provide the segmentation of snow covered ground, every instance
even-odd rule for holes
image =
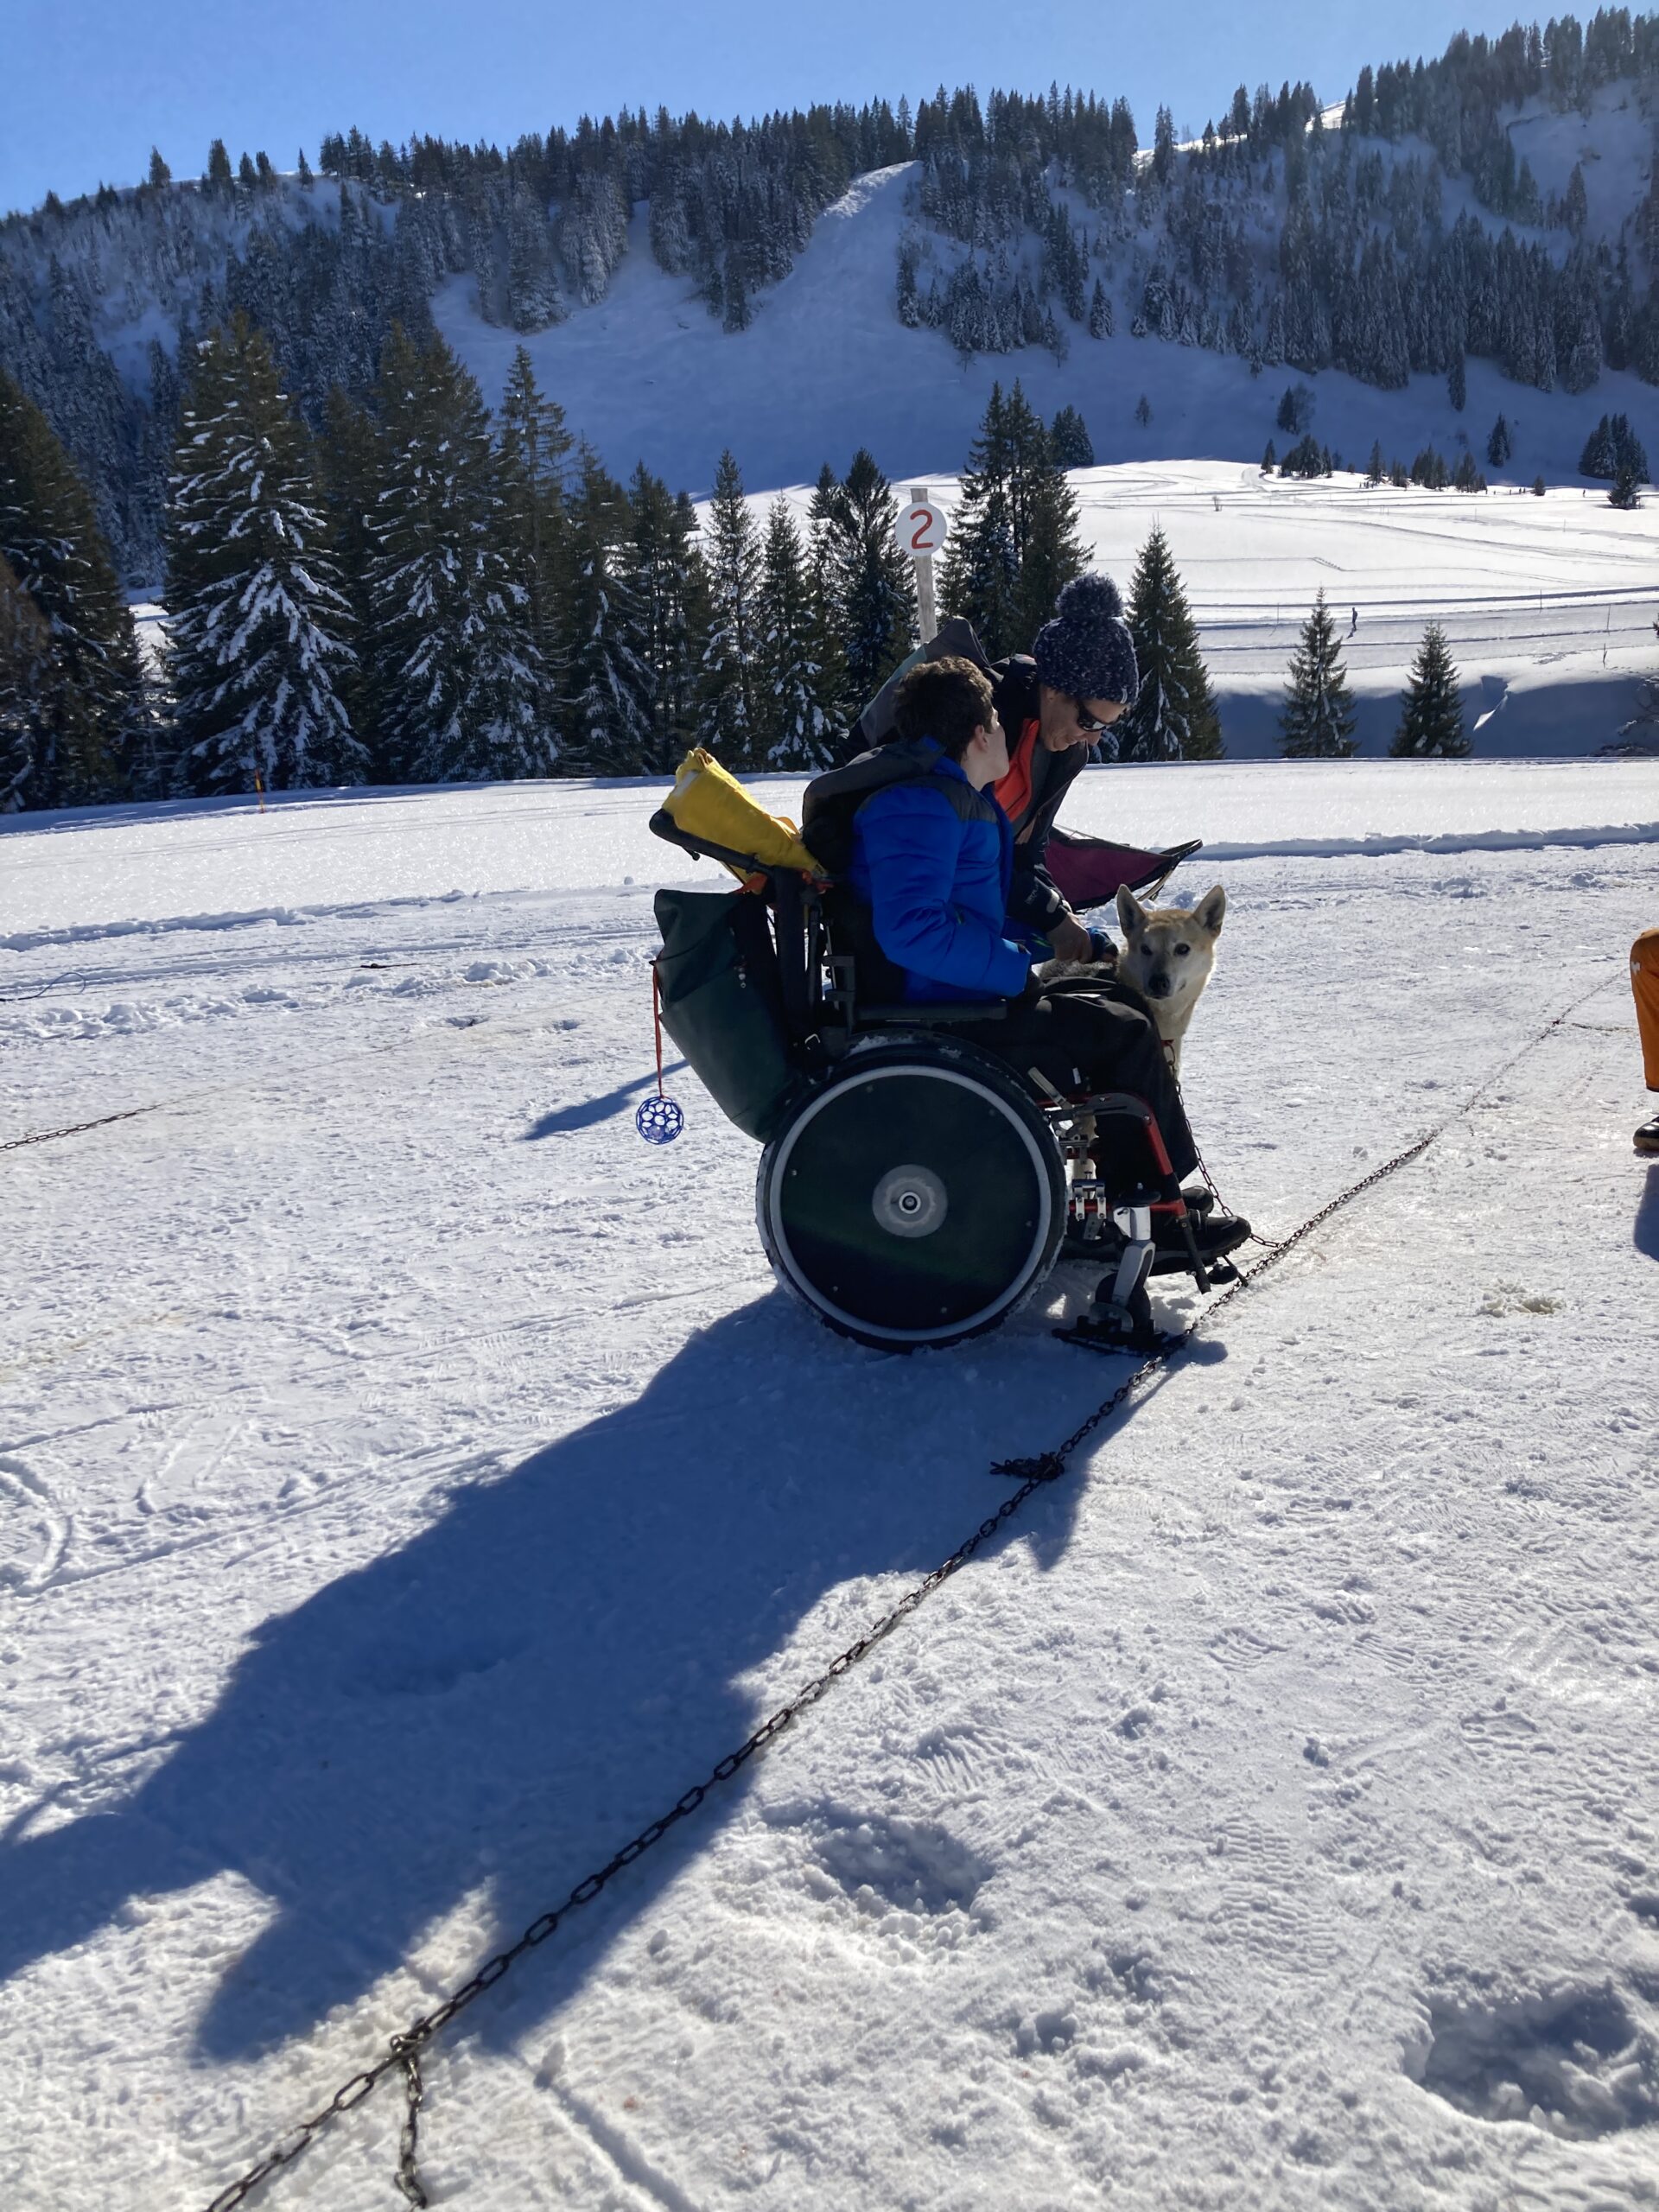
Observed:
[[[1659,2202],[1658,1174],[1629,1151],[1644,1095],[1623,956],[1659,912],[1659,771],[1636,764],[1503,763],[1103,771],[1080,785],[1072,819],[1143,838],[1199,834],[1230,899],[1220,972],[1189,1041],[1188,1096],[1221,1188],[1278,1233],[1451,1111],[1551,1014],[1601,988],[1425,1156],[1315,1235],[779,1746],[486,1999],[430,2063],[425,2171],[436,2202],[486,2208],[988,2207],[1620,2208]],[[666,1805],[971,1529],[1004,1492],[988,1462],[1058,1441],[1122,1371],[1049,1335],[1091,1286],[1077,1269],[994,1338],[906,1362],[824,1335],[772,1287],[751,1226],[753,1151],[679,1074],[686,1136],[658,1153],[630,1127],[650,1080],[651,887],[696,871],[646,836],[647,788],[543,785],[124,810],[0,824],[0,1142],[144,1109],[0,1158],[0,2191],[10,2212],[199,2206],[484,1955]],[[264,2200],[337,2212],[387,2205],[398,2104],[388,2088]]]

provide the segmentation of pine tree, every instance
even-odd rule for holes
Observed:
[[[1150,425],[1153,418],[1153,412],[1147,397],[1143,393],[1140,396],[1134,411],[1134,417],[1137,424],[1143,429]]]
[[[92,500],[44,415],[3,371],[0,371],[0,554],[47,627],[51,652],[25,790],[31,808],[97,802],[121,795],[129,785],[132,739],[144,712],[143,683],[133,626]],[[16,609],[12,624],[18,637],[34,637],[28,618]]]
[[[361,780],[365,755],[352,730],[340,687],[354,658],[346,638],[351,612],[338,582],[303,429],[289,407],[265,340],[240,311],[200,344],[183,413],[167,521],[168,651],[181,781],[202,793],[278,789]]]
[[[1503,414],[1499,413],[1489,436],[1486,449],[1489,464],[1495,468],[1503,467],[1510,460],[1512,451],[1511,432]]]
[[[1452,480],[1453,487],[1460,492],[1471,493],[1484,492],[1487,489],[1486,480],[1480,472],[1471,452],[1465,449],[1460,457]]]
[[[1348,758],[1356,751],[1353,702],[1347,684],[1336,626],[1320,587],[1313,607],[1302,629],[1300,644],[1292,660],[1281,720],[1281,753],[1288,759]]]
[[[1379,486],[1384,481],[1387,472],[1379,440],[1376,441],[1371,450],[1366,477],[1367,483],[1374,486]]]
[[[0,815],[28,806],[39,751],[50,726],[52,639],[46,620],[3,556],[0,554]]]
[[[1636,509],[1642,505],[1638,489],[1643,480],[1632,458],[1627,454],[1620,457],[1615,464],[1613,481],[1608,495],[1608,503],[1615,508],[1626,511]]]
[[[821,467],[809,510],[807,563],[813,626],[812,656],[818,671],[826,713],[833,730],[842,728],[861,712],[864,701],[851,699],[845,664],[843,611],[841,601],[841,576],[836,551],[840,538],[839,516],[843,502],[842,486],[827,461]]]
[[[842,484],[831,528],[832,555],[838,572],[836,598],[842,619],[846,689],[856,712],[913,648],[915,623],[914,582],[911,564],[898,545],[892,487],[868,451],[858,450]]]
[[[765,765],[780,771],[817,771],[832,763],[831,722],[823,671],[817,660],[817,629],[811,579],[799,530],[787,500],[779,497],[768,512],[757,607],[758,700]]]
[[[699,724],[700,741],[715,752],[733,771],[758,768],[763,763],[764,746],[754,661],[761,557],[757,530],[744,498],[741,470],[728,448],[718,463],[705,537],[704,559],[709,583],[710,626],[703,658],[703,696]]]
[[[1463,353],[1460,349],[1452,358],[1447,378],[1448,397],[1454,411],[1462,412],[1466,405],[1467,394],[1465,365]]]
[[[1444,631],[1437,622],[1427,625],[1402,696],[1402,721],[1389,750],[1394,757],[1466,757],[1471,748],[1464,730],[1462,705],[1457,671],[1452,661]]]
[[[1007,409],[1000,384],[995,384],[961,482],[960,503],[942,566],[940,587],[944,608],[970,621],[986,652],[995,661],[1031,642],[1016,635],[1015,598],[1020,558],[1009,493],[1014,464]]]
[[[560,404],[541,394],[527,349],[517,347],[501,401],[496,474],[502,511],[497,540],[513,579],[524,592],[524,620],[546,677],[556,691],[562,690],[572,647],[568,630],[571,556],[566,480],[574,442]]]
[[[1055,603],[1065,585],[1084,571],[1084,559],[1080,537],[1078,500],[1054,455],[1052,444],[1039,416],[1025,407],[1023,394],[1016,383],[1010,411],[1017,466],[1011,487],[1019,569],[1014,594],[1014,618],[1021,648],[1027,650],[1038,630],[1052,617]]]
[[[205,181],[210,188],[228,190],[232,184],[232,171],[227,150],[222,139],[216,138],[211,143]]]
[[[605,471],[596,454],[584,443],[581,448],[579,481],[573,517],[575,573],[573,601],[575,645],[571,675],[573,696],[567,772],[599,776],[638,775],[658,765],[652,760],[651,672],[641,655],[641,615],[630,583],[628,555],[631,515],[622,488]]]
[[[315,455],[315,473],[340,588],[350,611],[348,633],[357,645],[351,664],[338,673],[337,686],[353,735],[365,750],[364,773],[369,782],[395,781],[397,764],[385,754],[381,741],[373,656],[369,647],[373,628],[368,579],[373,545],[372,528],[382,481],[383,464],[379,431],[374,418],[336,385],[329,391]]]
[[[697,520],[688,494],[671,497],[663,481],[651,474],[640,463],[628,489],[629,539],[624,550],[623,572],[637,627],[637,656],[645,677],[649,731],[644,763],[647,772],[671,773],[696,737],[702,655],[708,630],[708,581],[697,544]]]
[[[1261,466],[1261,473],[1264,474],[1271,474],[1275,469],[1277,459],[1274,442],[1270,437],[1267,442]]]
[[[171,170],[157,148],[152,145],[149,164],[148,182],[150,188],[159,189],[171,183]]]
[[[1114,335],[1115,324],[1112,303],[1101,279],[1096,276],[1089,309],[1088,329],[1090,338],[1105,339]]]
[[[400,780],[423,782],[511,778],[550,773],[556,753],[548,679],[529,627],[527,594],[499,543],[504,518],[488,417],[476,384],[440,336],[418,347],[395,326],[385,351],[378,395],[384,479],[372,523],[368,577],[372,651],[382,742]]]
[[[1202,657],[1197,629],[1162,527],[1155,525],[1141,551],[1132,581],[1128,617],[1141,683],[1136,702],[1116,724],[1117,759],[1154,761],[1220,758],[1223,749],[1216,704]]]
[[[1092,467],[1096,462],[1095,452],[1084,418],[1076,408],[1067,404],[1058,411],[1050,431],[1051,447],[1055,463],[1063,470]]]

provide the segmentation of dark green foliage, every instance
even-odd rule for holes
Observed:
[[[913,648],[916,617],[913,570],[898,543],[892,486],[867,450],[860,448],[837,492],[829,515],[828,534],[848,695],[861,705]]]
[[[1534,496],[1543,497],[1546,493],[1546,486],[1544,478],[1540,474],[1535,480],[1532,489]]]
[[[524,596],[524,620],[543,668],[556,690],[562,690],[569,656],[566,619],[572,586],[573,557],[567,498],[569,458],[575,444],[560,404],[541,393],[527,350],[517,347],[499,410],[497,452],[497,481],[501,512],[497,542]]]
[[[1416,455],[1411,467],[1409,480],[1414,484],[1433,490],[1442,490],[1449,487],[1451,478],[1443,457],[1433,447],[1426,447]]]
[[[766,766],[782,771],[814,771],[830,765],[833,756],[833,697],[829,673],[823,666],[812,575],[798,526],[788,501],[779,497],[769,512],[763,548],[757,623],[758,684],[762,747]]]
[[[1354,706],[1347,684],[1337,630],[1322,587],[1302,631],[1300,646],[1293,657],[1281,722],[1282,754],[1288,759],[1336,759],[1351,757],[1356,749]]]
[[[1096,454],[1084,419],[1077,408],[1068,405],[1058,410],[1050,430],[1051,449],[1056,465],[1065,470],[1095,467]]]
[[[47,622],[3,556],[0,554],[0,815],[29,804],[41,734],[49,723],[53,690],[52,641]]]
[[[1091,296],[1088,321],[1089,336],[1096,339],[1109,338],[1114,334],[1115,321],[1111,301],[1100,278],[1096,276]]]
[[[1084,568],[1076,498],[1054,456],[1052,439],[1017,382],[1007,399],[995,385],[963,480],[961,502],[944,563],[940,590],[945,610],[968,617],[992,658],[1028,649],[1036,629],[1050,618],[1058,591]]]
[[[288,404],[264,339],[239,314],[199,344],[182,416],[168,518],[166,596],[171,616],[167,663],[173,689],[179,781],[204,794],[285,789],[362,780],[364,753],[352,730],[340,686],[353,664],[349,606],[340,587],[305,434]]]
[[[1452,486],[1458,491],[1469,493],[1484,493],[1487,488],[1486,480],[1481,474],[1471,453],[1466,449],[1461,454],[1452,479]]]
[[[1387,473],[1380,442],[1376,441],[1372,448],[1367,471],[1367,483],[1376,486],[1384,481]]]
[[[1447,388],[1450,403],[1455,411],[1462,412],[1466,404],[1467,392],[1465,366],[1463,354],[1460,350],[1452,359],[1447,375]]]
[[[1287,454],[1280,467],[1280,475],[1309,479],[1319,477],[1328,473],[1327,454],[1310,433],[1303,437]]]
[[[636,772],[671,773],[696,737],[709,615],[708,576],[697,544],[696,513],[687,494],[674,495],[640,463],[628,487],[629,536],[622,563],[635,632],[631,642],[644,679],[648,732]]]
[[[369,639],[382,749],[398,779],[417,782],[505,778],[548,773],[556,753],[548,681],[529,626],[528,594],[502,547],[503,505],[488,419],[476,384],[439,337],[421,346],[396,329],[388,345],[379,389],[381,485],[370,527]]]
[[[571,593],[570,702],[563,771],[596,777],[640,773],[652,741],[652,673],[640,652],[644,624],[632,572],[632,513],[622,487],[606,472],[596,454],[582,444],[572,512],[574,575]]]
[[[1134,413],[1135,423],[1143,429],[1150,425],[1153,419],[1153,410],[1146,395],[1142,393],[1139,397]]]
[[[755,658],[760,569],[760,537],[746,502],[738,463],[729,449],[722,453],[716,474],[703,551],[709,584],[710,622],[703,657],[702,702],[699,726],[700,739],[733,771],[758,768],[764,763],[764,747]]]
[[[205,181],[209,187],[228,190],[232,181],[230,160],[223,140],[216,138],[211,143]]]
[[[1281,397],[1276,416],[1276,428],[1290,435],[1300,435],[1309,429],[1314,410],[1314,394],[1305,384],[1297,383],[1287,387]]]
[[[1580,474],[1591,478],[1615,479],[1623,467],[1633,474],[1638,482],[1649,480],[1648,461],[1644,448],[1632,429],[1627,416],[1622,413],[1603,416],[1586,443],[1580,462]]]
[[[1471,748],[1464,729],[1462,704],[1457,671],[1452,661],[1444,631],[1438,623],[1430,623],[1427,627],[1402,699],[1402,720],[1389,750],[1394,757],[1465,758]]]
[[[1486,450],[1489,464],[1495,468],[1503,467],[1509,461],[1513,450],[1512,435],[1505,416],[1500,412],[1489,435]]]
[[[1141,684],[1135,702],[1116,726],[1118,759],[1154,761],[1221,758],[1223,751],[1217,713],[1201,652],[1198,631],[1161,527],[1155,526],[1141,551],[1131,584],[1128,615]]]
[[[1608,495],[1609,504],[1616,508],[1627,511],[1641,506],[1640,485],[1645,480],[1638,472],[1634,461],[1623,457],[1617,464],[1612,485]]]
[[[7,620],[15,658],[9,766],[1,787],[11,805],[62,806],[122,796],[130,782],[131,748],[146,709],[133,626],[90,497],[42,413],[5,372],[0,371],[0,551],[15,584],[44,625],[48,642],[45,668],[38,664],[39,637],[27,609],[14,601]],[[27,760],[16,732],[28,722]]]
[[[1270,437],[1267,442],[1261,465],[1261,474],[1272,474],[1275,467],[1277,456],[1274,442]]]
[[[171,169],[156,147],[153,146],[150,153],[147,181],[150,188],[158,189],[171,183]]]

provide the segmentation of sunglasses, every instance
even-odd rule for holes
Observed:
[[[1074,702],[1076,722],[1078,728],[1086,734],[1097,734],[1104,731],[1112,726],[1112,720],[1103,720],[1090,713],[1079,699]]]

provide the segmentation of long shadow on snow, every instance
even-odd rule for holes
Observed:
[[[931,1568],[1007,1493],[985,1471],[992,1457],[1053,1442],[1116,1381],[1119,1363],[1087,1361],[1014,1334],[983,1349],[906,1361],[836,1345],[774,1294],[695,1337],[655,1375],[639,1400],[534,1454],[501,1480],[455,1491],[424,1532],[267,1622],[230,1674],[217,1706],[128,1801],[46,1834],[0,1835],[0,1979],[92,1935],[134,1896],[175,1891],[233,1869],[270,1900],[274,1919],[213,1993],[199,2031],[206,2056],[238,2056],[302,2032],[395,1965],[424,1929],[474,1891],[486,1895],[491,1937],[512,1936],[677,1797],[874,1616],[882,1595],[861,1592],[759,1690],[739,1678],[772,1656],[826,1590],[857,1576]],[[514,1979],[513,2032],[569,1993],[601,1936],[638,1911],[741,1800],[741,1779],[632,1871]],[[1070,1483],[1033,1503],[1021,1524],[1046,1563],[1064,1553],[1080,1486]],[[493,1999],[483,2031],[505,2032]]]

